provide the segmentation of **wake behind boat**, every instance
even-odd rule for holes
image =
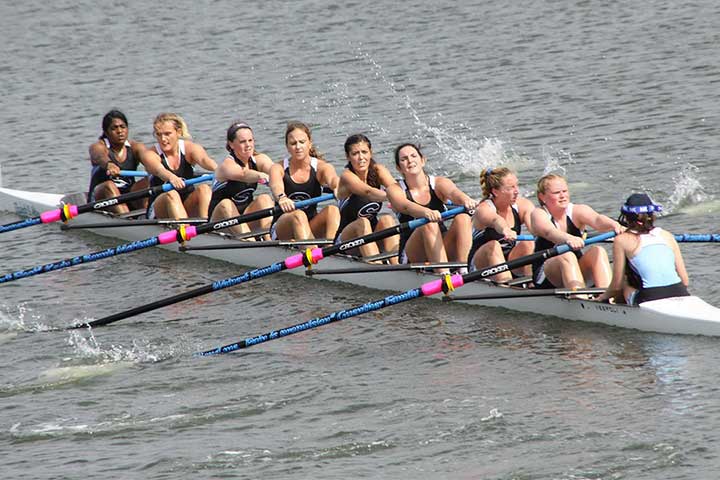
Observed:
[[[457,292],[457,301],[479,306],[496,307],[519,311],[653,332],[720,336],[720,310],[695,296],[666,299],[643,303],[641,307],[601,303],[573,298],[566,292],[551,296],[528,296],[538,291],[506,286],[498,286],[490,282],[479,281],[467,284]],[[379,290],[402,292],[438,278],[421,270],[397,270],[381,275],[362,270],[369,265],[342,255],[327,257],[322,263],[322,271],[341,270],[345,273],[334,273],[322,277],[332,280]],[[112,222],[118,225],[110,228],[87,228],[90,232],[131,242],[140,241],[167,231],[167,227],[156,225],[128,226],[134,220],[118,218],[104,212],[93,212],[73,218],[72,225],[88,225],[101,222]],[[43,193],[0,188],[0,210],[14,213],[23,218],[36,216],[45,211],[58,207],[71,198],[59,194]],[[263,267],[282,260],[297,251],[283,246],[266,246],[262,248],[239,248],[212,250],[192,250],[187,252],[244,266]],[[211,233],[197,237],[191,242],[194,247],[210,246],[220,244],[243,246],[251,242],[234,239],[229,236]],[[292,269],[287,272],[303,275],[307,273],[303,269]],[[177,252],[177,246],[169,244],[160,246]],[[512,292],[512,299],[496,298]]]

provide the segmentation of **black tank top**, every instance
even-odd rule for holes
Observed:
[[[585,238],[585,231],[578,228],[572,220],[572,210],[573,204],[569,204],[566,209],[566,219],[567,233],[574,236]],[[538,236],[535,242],[535,252],[551,248],[555,246],[555,244],[544,238]],[[572,252],[577,256],[578,259],[582,257],[582,251],[577,250]],[[557,226],[556,222],[548,212],[548,214],[553,224]]]
[[[214,209],[223,199],[230,199],[235,205],[239,214],[243,213],[247,207],[254,199],[254,193],[258,187],[258,182],[246,182],[234,180],[229,180],[222,182],[215,180],[212,186],[212,195],[209,207],[209,215],[211,216]],[[250,157],[247,168],[257,171],[257,166],[253,157]],[[230,155],[236,164],[245,167],[245,164],[231,152]]]
[[[185,146],[184,140],[180,139],[178,143],[180,158],[179,165],[177,169],[170,168],[166,156],[162,151],[158,145],[156,145],[156,151],[161,159],[161,164],[168,170],[177,176],[184,179],[191,179],[195,177],[193,167],[186,159]],[[195,185],[190,185],[179,191],[181,199],[184,202],[187,198],[195,189]],[[159,177],[151,176],[149,182],[151,188],[164,184],[163,180]],[[149,200],[147,211],[149,213],[153,204],[157,197],[153,195]]]
[[[111,180],[118,188],[121,194],[129,192],[135,181],[135,177],[117,177],[111,178],[107,176],[107,169],[93,164],[91,172],[90,184],[88,191],[88,202],[93,201],[93,190],[100,184],[106,181]],[[137,170],[140,163],[139,159],[135,155],[132,149],[129,141],[126,141],[124,146],[126,151],[126,156],[124,161],[120,162],[117,158],[116,153],[111,149],[110,144],[107,138],[103,138],[105,144],[108,150],[108,155],[110,162],[115,164],[122,170]]]
[[[479,248],[483,245],[490,241],[499,241],[503,253],[506,258],[509,253],[515,245],[514,242],[509,242],[504,240],[504,235],[491,227],[478,231],[473,229],[473,242],[468,257],[468,265],[472,264],[472,259]],[[511,209],[513,216],[513,224],[511,228],[517,235],[521,235],[522,225],[517,204],[512,204]],[[494,206],[491,198],[484,200],[490,203]]]
[[[308,180],[304,183],[296,183],[291,177],[290,172],[289,159],[284,159],[284,165],[285,173],[283,179],[284,187],[284,191],[288,198],[294,201],[306,200],[320,196],[322,193],[322,186],[317,177],[317,171],[318,159],[311,156],[311,171]],[[308,220],[312,219],[317,213],[317,204],[308,206],[303,209],[307,216]]]
[[[156,151],[160,157],[163,167],[170,171],[177,176],[184,179],[190,179],[194,177],[194,173],[193,166],[186,160],[185,145],[184,140],[180,139],[178,144],[179,148],[180,161],[177,169],[170,168],[165,154],[156,144]],[[152,176],[150,180],[150,184],[152,187],[161,185],[164,183],[162,179],[158,177]]]
[[[431,175],[427,177],[428,179],[430,194],[430,199],[427,204],[421,205],[432,210],[436,210],[442,212],[448,210],[443,202],[437,195],[435,191],[435,177]],[[413,231],[414,230],[402,232],[400,236],[400,244],[399,246],[400,258],[402,258],[402,254],[406,243]],[[420,204],[414,200],[409,188],[403,179],[398,179],[398,183],[405,192],[407,200]],[[398,212],[397,217],[399,223],[407,222],[414,219],[412,216]],[[440,228],[443,233],[447,231],[447,227],[444,222],[440,222]]]

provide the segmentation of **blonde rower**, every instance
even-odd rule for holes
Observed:
[[[590,227],[599,232],[614,231],[619,234],[623,230],[618,222],[598,213],[588,205],[571,203],[567,183],[563,176],[551,174],[542,177],[538,182],[537,197],[541,207],[533,211],[531,217],[531,227],[534,234],[538,237],[535,243],[535,250],[540,251],[558,244],[566,243],[575,250],[533,265],[533,281],[538,288],[582,288],[586,286],[586,280],[591,280],[596,287],[605,288],[610,283],[611,273],[607,252],[600,246],[594,245],[584,252],[580,251],[584,247],[585,227]]]
[[[503,263],[533,253],[534,243],[529,241],[516,242],[517,236],[521,233],[522,225],[529,229],[532,211],[536,208],[531,201],[519,195],[518,178],[512,171],[505,167],[482,170],[480,177],[483,199],[477,207],[473,216],[473,241],[468,260],[470,271]],[[512,279],[512,272],[507,271],[494,276],[493,281],[506,282]],[[513,273],[520,276],[530,275],[530,267],[526,266]]]
[[[148,208],[148,218],[169,218],[176,219],[192,217],[207,218],[211,192],[210,184],[197,184],[185,189],[185,180],[195,177],[193,166],[198,165],[208,171],[215,171],[216,163],[200,144],[192,142],[185,121],[176,113],[160,113],[153,122],[154,134],[158,142],[153,149],[146,149],[143,156],[143,162],[152,176],[150,183],[152,187],[167,182],[171,183],[176,189],[161,194],[152,200]]]

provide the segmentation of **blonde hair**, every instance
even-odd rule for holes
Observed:
[[[179,134],[180,138],[187,139],[191,139],[192,137],[189,132],[187,125],[183,118],[179,115],[175,113],[168,112],[164,112],[157,115],[153,123],[154,127],[159,124],[165,122],[172,122]]]
[[[555,180],[561,180],[567,182],[566,178],[561,175],[557,174],[546,174],[538,180],[536,196],[540,205],[543,206],[544,204],[540,198],[540,193],[545,194],[547,190],[549,182]]]
[[[513,171],[506,167],[500,167],[496,168],[487,168],[482,170],[480,176],[480,184],[483,196],[486,199],[491,198],[493,189],[498,189],[502,188],[503,179],[507,176],[514,173]]]
[[[293,131],[297,129],[305,132],[307,136],[311,143],[311,147],[309,152],[309,156],[324,160],[324,155],[317,150],[313,141],[310,129],[308,125],[302,122],[296,121],[292,121],[287,124],[285,135],[285,143],[287,146],[288,138],[289,134]]]

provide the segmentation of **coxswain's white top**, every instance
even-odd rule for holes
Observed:
[[[661,235],[662,229],[656,227],[648,233],[640,234],[640,247],[636,255],[629,259],[630,264],[634,271],[638,274],[642,281],[642,288],[662,287],[679,283],[681,280],[676,270],[674,253],[672,249]]]

